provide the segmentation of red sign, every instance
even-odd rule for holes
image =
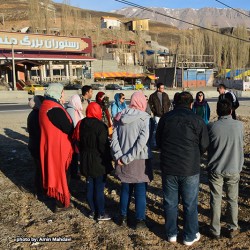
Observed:
[[[46,35],[36,34],[32,34],[8,32],[0,32],[0,49],[11,49],[13,45],[15,50],[34,50],[39,51],[37,50],[48,51],[68,52],[91,53],[92,51],[92,42],[90,38],[71,37]]]

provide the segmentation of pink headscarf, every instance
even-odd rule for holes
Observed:
[[[130,106],[128,107],[136,109],[143,111],[145,111],[147,106],[147,101],[145,96],[142,91],[139,91],[132,94],[131,99]]]
[[[76,95],[71,96],[69,100],[69,104],[74,108],[75,112],[75,116],[76,124],[77,124],[79,120],[83,119],[82,111],[83,109],[80,97],[78,94],[74,94]]]

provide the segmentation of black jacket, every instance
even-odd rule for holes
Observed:
[[[236,114],[235,110],[239,107],[239,103],[238,99],[235,94],[228,91],[224,94],[221,94],[218,99],[219,100],[225,99],[229,100],[232,104],[232,118],[236,120]]]
[[[39,110],[37,109],[33,109],[30,113],[27,119],[27,130],[29,134],[29,137],[28,148],[32,156],[33,157],[40,160],[40,140],[41,134],[39,122]]]
[[[160,101],[157,94],[157,91],[152,94],[151,94],[149,98],[149,102],[150,108],[153,114],[158,117],[162,117],[162,115],[169,111],[169,110],[171,103],[169,98],[167,94],[168,93],[163,92],[162,95],[162,107]]]
[[[113,168],[111,163],[112,159],[110,151],[110,147],[108,137],[108,129],[106,125],[101,121],[95,118],[84,118],[81,122],[79,129],[79,134],[80,142],[79,140],[80,162],[80,170],[81,174],[87,177],[89,176],[94,178],[101,176],[110,172]]]
[[[191,176],[199,173],[200,169],[200,155],[205,152],[209,144],[209,140],[207,128],[202,118],[192,112],[191,109],[181,107],[177,107],[176,109],[167,113],[160,119],[157,130],[156,137],[156,141],[161,150],[161,168],[163,172],[168,175],[185,176]]]
[[[239,107],[239,103],[238,99],[235,94],[228,91],[229,92],[224,93],[226,94],[221,94],[218,99],[220,100],[225,99],[229,100],[232,104],[233,111],[234,110],[235,110]]]

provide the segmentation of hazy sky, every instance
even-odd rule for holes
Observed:
[[[211,7],[224,8],[226,7],[214,0],[128,0],[128,1],[147,7],[155,7],[178,8],[194,8]],[[70,0],[70,5],[86,9],[96,10],[101,11],[108,11],[125,7],[128,6],[120,3],[119,3],[114,0]],[[219,0],[222,2],[234,8],[240,8],[250,10],[250,0]],[[62,0],[54,0],[54,2],[62,3]]]

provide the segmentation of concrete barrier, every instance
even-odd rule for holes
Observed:
[[[28,99],[33,96],[27,93],[27,91],[0,91],[0,103],[27,103]],[[113,102],[115,93],[121,93],[121,92],[125,94],[126,99],[130,99],[131,95],[136,91],[134,90],[99,90],[104,92],[111,99],[109,100]],[[216,98],[218,97],[218,93],[215,88],[208,88],[210,89],[203,88],[202,90],[205,94],[206,98]],[[65,99],[68,100],[72,95],[77,94],[81,94],[81,90],[66,90],[65,93]],[[239,97],[250,97],[250,91],[244,91],[234,90],[235,94]],[[171,99],[173,99],[175,93],[177,92],[181,92],[183,90],[178,89],[174,90],[169,90],[167,89],[166,91]],[[144,94],[148,96],[148,97],[155,91],[153,90],[143,90]],[[98,90],[94,90],[93,93],[93,98],[92,98],[94,101],[96,94],[100,91]],[[199,89],[195,90],[190,91],[194,97],[199,90]],[[43,95],[45,91],[37,91],[36,94]]]

